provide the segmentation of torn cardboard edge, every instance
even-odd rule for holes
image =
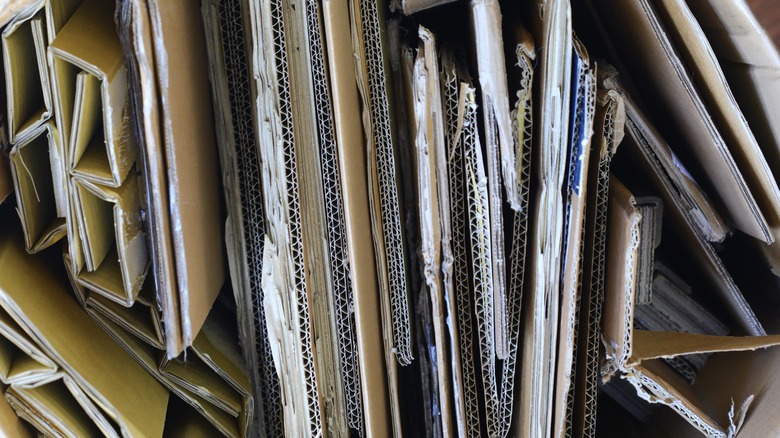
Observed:
[[[632,195],[619,181],[613,179],[610,185],[610,231],[608,247],[608,279],[606,292],[603,342],[606,349],[605,361],[602,367],[602,377],[606,381],[618,375],[633,384],[639,396],[649,402],[662,403],[668,405],[695,427],[709,436],[730,437],[737,433],[738,424],[717,424],[697,401],[688,383],[667,365],[653,359],[668,358],[689,354],[752,350],[780,345],[780,336],[728,337],[666,332],[650,332],[634,329],[634,304],[638,278],[637,260],[640,241],[639,225],[640,215]]]

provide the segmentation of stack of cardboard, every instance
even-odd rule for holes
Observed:
[[[778,332],[780,273],[780,110],[780,56],[742,0],[202,0],[199,8],[184,0],[0,0],[5,111],[0,121],[0,229],[0,376],[5,400],[0,405],[0,431],[13,437],[33,431],[56,436],[455,436],[590,437],[619,432],[639,436],[772,436],[780,434],[773,408],[780,400]]]

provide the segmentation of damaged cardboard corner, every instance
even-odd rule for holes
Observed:
[[[610,187],[610,230],[607,249],[607,280],[603,327],[603,341],[606,348],[606,355],[602,370],[602,376],[605,381],[619,376],[632,384],[640,397],[651,403],[661,403],[669,406],[693,426],[707,435],[715,437],[732,437],[738,430],[738,423],[718,423],[714,418],[724,418],[707,409],[712,403],[702,404],[689,383],[659,359],[699,353],[718,353],[734,351],[747,351],[780,345],[780,336],[728,337],[666,332],[651,332],[634,329],[634,304],[638,276],[637,261],[640,242],[639,223],[641,216],[632,195],[620,182],[613,178]],[[744,418],[744,413],[739,413],[738,418]]]

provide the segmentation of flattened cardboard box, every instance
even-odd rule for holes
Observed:
[[[167,350],[170,357],[175,357],[194,341],[224,282],[224,249],[220,176],[209,85],[205,39],[200,8],[194,8],[182,1],[154,2],[135,0],[123,3],[120,13],[120,37],[128,65],[136,127],[139,133],[138,139],[143,158],[142,166],[147,190],[154,273],[165,325]]]

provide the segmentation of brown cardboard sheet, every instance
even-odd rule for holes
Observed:
[[[449,303],[453,302],[451,235],[450,187],[448,181],[448,157],[444,134],[444,121],[437,47],[435,37],[427,28],[421,26],[417,29],[420,40],[414,65],[410,92],[414,95],[414,102],[410,107],[412,115],[410,132],[414,140],[415,149],[414,160],[417,173],[416,186],[418,190],[420,234],[420,250],[426,288],[431,298],[431,310],[436,352],[436,365],[438,385],[438,405],[441,415],[442,435],[463,434],[463,423],[464,411],[461,373],[458,365],[457,326],[446,321],[451,318]]]
[[[198,9],[175,2],[156,3],[140,0],[123,3],[119,15],[121,41],[126,53],[134,107],[133,117],[143,158],[142,167],[146,185],[154,271],[165,323],[168,355],[177,356],[192,341],[206,317],[224,280],[224,257],[221,220],[220,183],[205,52],[203,25]]]
[[[268,121],[259,125],[259,149],[265,208],[267,217],[262,268],[262,309],[258,315],[266,324],[268,343],[266,368],[269,388],[279,387],[270,391],[265,410],[267,433],[282,433],[298,435],[317,435],[323,432],[323,413],[318,393],[318,363],[314,357],[318,348],[313,337],[311,289],[317,283],[308,277],[308,262],[304,238],[310,238],[304,229],[310,198],[305,204],[302,198],[315,195],[301,190],[301,172],[307,172],[305,157],[301,157],[299,138],[310,138],[311,133],[306,133],[306,119],[301,119],[297,124],[293,114],[300,116],[307,102],[293,102],[292,86],[300,85],[300,60],[291,56],[288,49],[294,45],[284,34],[285,27],[294,25],[283,21],[286,4],[275,2],[250,2],[252,24],[254,80],[258,90],[258,97],[255,102],[258,119]]]
[[[689,0],[687,4],[706,37],[706,41],[710,44],[731,90],[770,167],[776,174],[780,163],[780,119],[774,105],[780,97],[780,84],[777,80],[780,69],[780,56],[775,45],[753,15],[744,0],[726,1],[712,0]],[[759,245],[775,274],[780,273],[780,245],[774,244],[769,246]]]
[[[610,185],[610,232],[607,250],[607,285],[605,303],[604,329],[606,358],[602,373],[604,379],[621,378],[628,380],[635,388],[639,397],[651,403],[662,403],[671,407],[690,423],[709,436],[733,436],[740,427],[742,411],[748,409],[752,394],[743,400],[732,401],[731,413],[735,402],[739,407],[735,418],[730,416],[724,423],[722,413],[714,417],[709,400],[697,398],[695,392],[687,382],[664,363],[653,359],[660,358],[670,358],[685,354],[754,350],[780,344],[780,336],[727,337],[665,332],[648,332],[634,329],[634,304],[636,289],[638,248],[640,244],[639,224],[640,216],[632,194],[618,181],[614,178]]]
[[[687,5],[704,34],[714,53],[737,103],[761,148],[771,169],[777,169],[780,164],[780,114],[774,110],[775,104],[780,96],[780,85],[777,80],[780,69],[780,55],[775,45],[753,15],[747,3],[743,0],[726,1],[722,0],[685,0]]]
[[[704,32],[684,0],[654,0],[658,18],[664,24],[670,39],[676,44],[681,60],[689,70],[695,84],[715,123],[741,169],[761,210],[769,225],[773,236],[780,234],[780,193],[774,172],[770,167],[762,149],[735,98],[730,85]]]
[[[664,120],[658,127],[670,141],[680,142],[679,154],[685,164],[706,179],[701,182],[712,188],[722,214],[732,221],[737,228],[767,243],[773,242],[773,238],[763,212],[759,208],[754,192],[760,190],[749,171],[760,171],[766,174],[766,166],[750,167],[744,160],[761,160],[746,151],[730,150],[718,129],[674,46],[648,0],[635,2],[614,1],[606,2],[595,2],[601,21],[609,31],[609,36],[615,44],[632,80],[654,111],[648,114],[654,120]],[[763,183],[771,185],[764,176],[760,178]]]
[[[17,211],[21,220],[26,249],[31,253],[35,253],[51,246],[65,236],[66,232],[65,218],[67,211],[61,207],[64,196],[64,181],[62,181],[61,163],[58,159],[61,154],[58,133],[53,123],[48,122],[35,128],[28,137],[23,139],[12,148],[9,154],[10,167],[17,204]]]
[[[161,104],[161,137],[165,141],[157,144],[162,150],[147,150],[148,154],[164,154],[167,182],[170,204],[154,206],[159,209],[166,209],[169,216],[176,270],[177,293],[179,305],[178,316],[171,315],[178,310],[164,305],[164,322],[180,320],[181,346],[174,340],[168,343],[168,354],[173,356],[192,343],[204,322],[225,279],[221,190],[217,150],[214,129],[203,26],[200,10],[183,1],[152,2],[148,3],[154,47],[157,88]],[[155,127],[144,125],[145,130]],[[173,292],[162,290],[162,294]]]
[[[351,49],[348,4],[347,0],[331,0],[323,2],[323,16],[331,92],[333,103],[334,123],[341,179],[341,184],[345,213],[344,217],[347,237],[347,249],[354,302],[358,359],[363,410],[364,432],[366,436],[388,437],[392,429],[390,415],[387,372],[385,367],[382,323],[371,230],[369,208],[366,154],[362,133],[357,86],[355,82],[355,64]]]
[[[348,0],[346,7],[348,15],[343,15],[332,24],[341,26],[339,41],[351,48],[351,53],[342,53],[339,58],[349,57],[352,61],[346,63],[340,80],[345,99],[343,108],[351,108],[349,119],[336,123],[349,127],[348,142],[353,143],[347,150],[365,160],[365,168],[357,160],[344,177],[356,196],[365,196],[366,206],[361,198],[353,198],[354,205],[362,205],[359,211],[368,215],[370,229],[359,222],[354,223],[356,234],[351,238],[363,240],[358,248],[357,241],[351,244],[357,251],[351,257],[367,257],[366,250],[372,250],[374,259],[374,273],[363,281],[375,281],[379,311],[377,319],[369,313],[374,299],[371,295],[357,294],[356,303],[364,299],[366,313],[362,322],[357,323],[365,330],[381,330],[384,367],[373,361],[361,364],[362,370],[368,372],[368,364],[374,364],[373,370],[365,378],[364,388],[373,387],[374,391],[388,391],[370,410],[378,423],[380,436],[387,434],[402,435],[401,410],[399,399],[399,366],[407,366],[413,361],[410,306],[409,265],[402,216],[403,188],[410,188],[409,184],[399,184],[400,164],[395,156],[400,140],[393,128],[402,123],[396,117],[402,106],[401,101],[392,106],[392,95],[394,74],[390,66],[389,37],[384,19],[387,2]],[[380,381],[367,378],[377,372],[386,373],[386,388],[374,387]],[[367,337],[360,341],[365,349]],[[347,68],[353,66],[351,78]],[[367,332],[362,336],[377,336]],[[371,245],[364,240],[370,237]],[[372,348],[381,347],[375,343]]]
[[[273,428],[278,403],[270,396],[278,384],[268,352],[267,330],[264,318],[258,318],[263,312],[261,275],[266,221],[259,157],[256,116],[254,107],[257,96],[249,70],[251,47],[248,29],[251,22],[248,3],[242,0],[215,1],[203,2],[202,8],[209,56],[210,77],[215,108],[214,112],[227,211],[226,234],[227,255],[234,295],[236,302],[240,342],[255,397],[255,428],[270,435],[277,433]]]
[[[396,109],[401,103],[394,103],[391,97],[393,88],[385,18],[387,1],[350,0],[350,20],[353,54],[357,61],[355,71],[362,110],[363,126],[369,174],[368,185],[373,238],[379,286],[383,304],[383,326],[392,328],[393,336],[384,338],[393,343],[385,350],[402,366],[410,364],[413,358],[411,343],[408,277],[409,262],[405,250],[405,233],[401,216],[402,202],[400,178],[400,164],[395,156],[398,139],[395,128],[401,121],[395,120]]]
[[[6,113],[8,118],[9,140],[13,143],[17,143],[52,115],[52,104],[45,48],[46,36],[43,13],[41,9],[43,5],[42,1],[37,1],[13,19],[2,31],[2,48],[6,95]]]
[[[489,218],[491,230],[491,242],[493,270],[493,306],[492,304],[495,355],[500,359],[507,359],[507,321],[505,247],[505,239],[503,215],[503,200],[501,186],[505,189],[507,201],[514,210],[519,210],[521,202],[520,195],[521,188],[518,182],[518,157],[512,139],[510,112],[503,43],[500,6],[496,0],[470,2],[470,10],[472,25],[472,32],[475,43],[475,53],[482,106],[484,139],[488,169]]]
[[[168,209],[170,195],[167,189],[167,174],[162,143],[163,133],[159,125],[160,119],[152,33],[147,1],[140,0],[121,3],[118,15],[120,40],[126,55],[132,110],[129,114],[137,134],[136,139],[139,145],[141,169],[145,185],[148,225],[153,274],[166,330],[166,349],[172,358],[183,350],[178,286],[176,279],[174,254]],[[79,241],[69,245],[74,268],[80,268],[82,254]]]
[[[558,350],[557,355],[553,417],[553,434],[560,437],[568,433],[566,429],[572,424],[577,351],[581,347],[577,338],[577,324],[581,316],[582,274],[585,232],[586,202],[589,191],[594,189],[588,183],[589,162],[591,158],[591,144],[596,102],[596,64],[592,63],[586,50],[580,41],[575,37],[573,43],[574,51],[578,64],[572,79],[572,118],[574,122],[570,127],[567,161],[568,165],[566,188],[566,222],[564,227],[562,267],[560,324],[557,345]]]
[[[318,341],[312,345],[316,367],[316,385],[321,406],[323,426],[327,434],[344,435],[349,433],[347,404],[355,400],[353,395],[350,402],[346,393],[353,390],[354,373],[345,372],[353,367],[354,354],[347,300],[352,293],[344,275],[349,269],[342,251],[342,231],[343,224],[338,177],[334,172],[336,166],[332,159],[335,145],[332,133],[332,116],[324,59],[318,2],[309,0],[300,8],[282,2],[283,26],[287,47],[302,47],[306,50],[288,50],[287,55],[290,79],[290,94],[297,164],[304,257],[312,337]],[[328,230],[327,239],[323,239],[323,230]]]
[[[64,270],[52,269],[61,266],[59,260],[48,255],[30,256],[24,251],[23,242],[16,236],[14,227],[8,227],[0,240],[0,254],[6,275],[0,278],[3,307],[36,343],[61,369],[72,382],[71,393],[77,389],[86,395],[82,404],[91,403],[115,421],[118,433],[124,436],[141,434],[151,436],[161,436],[169,393],[134,361],[86,315],[72,295]],[[112,367],[103,366],[110,359]],[[8,223],[10,217],[6,215],[2,218]],[[123,381],[125,385],[116,385],[116,381]],[[14,275],[22,271],[29,275]]]
[[[587,209],[585,239],[585,248],[583,256],[583,286],[580,325],[578,335],[578,342],[573,429],[575,434],[593,438],[595,433],[597,401],[599,354],[601,342],[601,320],[603,305],[605,274],[604,269],[605,249],[607,234],[607,212],[610,177],[610,167],[612,158],[623,138],[625,118],[625,107],[621,96],[615,91],[609,92],[601,88],[598,91],[596,111],[594,118],[593,155],[589,164],[588,183],[590,188],[586,202]]]

